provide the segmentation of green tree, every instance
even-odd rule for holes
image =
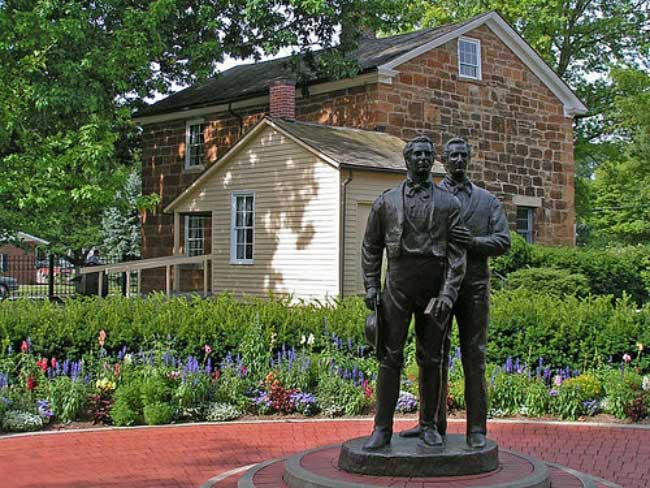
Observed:
[[[116,196],[115,200],[118,205],[105,209],[102,218],[102,255],[114,261],[125,259],[132,259],[140,257],[141,235],[140,236],[141,224],[138,209],[141,205],[141,178],[138,171],[132,171],[127,180],[124,188]]]
[[[641,69],[619,67],[612,70],[614,101],[614,108],[608,115],[610,121],[626,148],[619,158],[613,158],[600,166],[597,170],[590,190],[593,196],[593,209],[589,214],[587,219],[588,223],[602,240],[614,240],[619,242],[635,244],[650,241],[650,73]]]
[[[147,0],[135,2],[130,0],[7,0],[0,2],[0,196],[0,231],[12,233],[20,229],[47,238],[57,250],[74,249],[73,262],[83,262],[85,250],[101,242],[101,222],[104,209],[109,208],[137,161],[133,153],[138,144],[138,133],[130,121],[133,111],[143,104],[142,100],[157,93],[169,93],[171,85],[192,83],[216,73],[216,65],[228,55],[241,59],[276,53],[282,47],[295,46],[298,51],[307,51],[315,41],[327,48],[339,23],[378,28],[397,28],[404,22],[400,4],[386,0]],[[344,35],[348,47],[355,41]]]

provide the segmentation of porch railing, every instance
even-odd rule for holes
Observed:
[[[178,291],[180,283],[179,265],[190,264],[203,264],[203,290],[204,294],[208,294],[209,284],[208,262],[212,260],[212,255],[202,255],[200,256],[170,256],[153,258],[131,261],[82,267],[78,273],[83,274],[99,273],[98,286],[98,295],[102,297],[103,291],[103,280],[104,274],[111,273],[125,273],[126,279],[126,295],[130,296],[131,290],[130,281],[132,272],[136,273],[137,279],[137,294],[141,294],[141,276],[142,270],[165,267],[165,289],[167,296],[171,296],[172,291]],[[172,271],[174,279],[172,281]]]

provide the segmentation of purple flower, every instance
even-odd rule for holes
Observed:
[[[0,389],[2,389],[9,386],[8,377],[8,373],[0,373]]]
[[[418,405],[418,402],[414,395],[410,393],[402,391],[400,392],[396,406],[396,411],[404,413],[412,412],[416,410]]]
[[[552,397],[556,397],[559,393],[556,389],[552,389],[549,391],[549,395]]]
[[[126,354],[127,350],[126,344],[119,352],[117,357],[118,357],[119,362],[120,360],[121,362]]]
[[[53,417],[54,415],[49,406],[49,403],[45,400],[39,400],[37,401],[38,407],[38,411],[41,416],[49,417]]]

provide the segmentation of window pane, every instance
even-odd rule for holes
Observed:
[[[246,231],[246,243],[248,244],[252,244],[253,242],[253,230],[252,228],[248,228]]]
[[[236,210],[238,213],[243,211],[244,202],[243,201],[243,197],[236,197]]]
[[[237,211],[236,214],[236,221],[235,223],[236,227],[242,227],[243,225],[243,216],[242,212]]]
[[[245,240],[245,230],[243,229],[237,229],[236,234],[236,241],[237,245],[244,244]]]
[[[246,247],[246,259],[253,259],[253,245],[251,244],[247,244]]]
[[[252,227],[253,225],[253,213],[251,212],[247,212],[246,215],[245,225],[248,227]]]
[[[236,249],[236,255],[237,259],[245,259],[244,254],[245,246],[242,244],[237,244]]]
[[[252,212],[253,208],[253,197],[251,196],[247,196],[246,199],[246,210],[250,212]]]

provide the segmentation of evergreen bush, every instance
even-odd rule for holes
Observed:
[[[525,268],[513,272],[508,275],[505,285],[505,289],[517,289],[522,288],[534,291],[541,294],[548,294],[560,297],[568,295],[573,295],[581,297],[588,295],[590,291],[587,277],[580,273],[573,273],[567,270],[548,268]]]

